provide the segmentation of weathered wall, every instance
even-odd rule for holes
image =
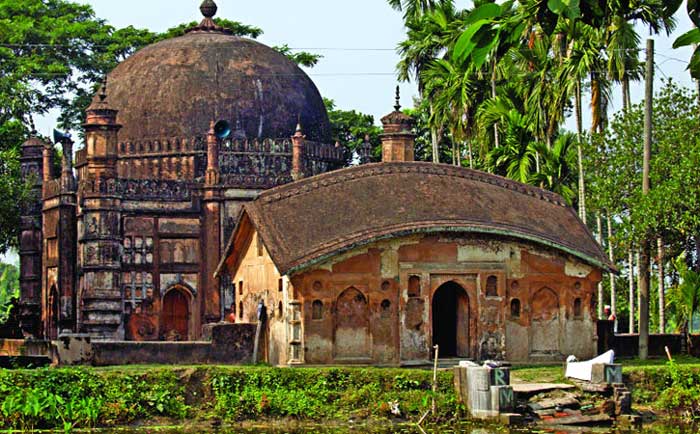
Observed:
[[[212,327],[212,342],[92,342],[92,350],[93,364],[97,366],[135,364],[213,364],[217,363],[232,364],[250,363],[253,351],[253,338],[255,334],[255,324],[217,324]]]
[[[260,359],[265,360],[274,365],[287,364],[288,328],[287,320],[289,315],[288,294],[291,289],[287,280],[281,276],[271,258],[261,238],[256,233],[252,233],[244,240],[242,245],[235,248],[245,252],[238,268],[231,278],[236,300],[234,308],[237,322],[258,323],[257,313],[259,304],[262,300],[265,307],[266,315],[265,326],[262,331],[260,350]]]
[[[321,265],[292,277],[296,300],[301,301],[304,332],[304,362],[310,364],[344,363],[405,364],[424,362],[430,358],[432,344],[440,342],[443,356],[506,359],[516,361],[539,360],[559,360],[570,353],[584,359],[595,354],[593,294],[600,272],[558,252],[503,238],[493,239],[463,235],[409,236],[380,242],[339,255]],[[451,291],[460,293],[457,299],[445,294]],[[457,317],[450,323],[445,326],[445,317]],[[446,341],[445,333],[452,334]]]

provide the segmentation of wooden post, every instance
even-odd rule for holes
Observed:
[[[604,303],[603,284],[601,279],[597,286],[597,316],[599,320],[606,320],[609,318],[603,316],[604,313],[603,308]],[[598,243],[602,249],[604,249],[603,245],[602,222],[602,218],[600,212],[596,213],[597,232],[596,236]]]
[[[435,416],[436,414],[436,405],[435,396],[437,392],[437,369],[438,365],[439,345],[436,345],[433,347],[435,351],[434,362],[433,380],[432,389],[433,394],[432,401],[432,415]]]

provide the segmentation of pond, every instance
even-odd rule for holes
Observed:
[[[631,430],[627,428],[593,427],[522,427],[512,428],[501,426],[488,426],[471,422],[466,422],[445,426],[428,426],[422,429],[413,424],[403,424],[393,425],[389,423],[384,426],[368,426],[363,424],[338,426],[330,426],[323,424],[297,424],[267,422],[258,424],[253,423],[242,426],[223,427],[215,429],[210,426],[173,427],[150,427],[123,429],[115,429],[93,430],[88,432],[95,433],[152,434],[193,434],[198,433],[235,434],[260,434],[264,433],[279,434],[354,434],[358,433],[379,434],[388,434],[392,433],[411,434],[463,433],[470,434],[526,434],[530,433],[545,434],[617,434],[633,432],[644,434],[688,434],[700,432],[700,425],[682,425],[669,422],[646,425],[642,430]]]

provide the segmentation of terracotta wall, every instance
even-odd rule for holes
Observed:
[[[303,364],[353,363],[387,365],[423,363],[430,359],[433,343],[440,343],[442,356],[485,359],[506,359],[515,361],[563,359],[568,353],[584,359],[595,354],[593,297],[601,272],[572,258],[551,250],[505,238],[491,239],[466,235],[421,236],[415,235],[379,242],[353,250],[291,277],[290,299],[299,302],[302,327]],[[244,281],[245,291],[240,295],[246,321],[255,321],[255,306],[261,297],[268,305],[281,301],[287,306],[283,297],[275,297],[274,289],[279,275],[267,254],[257,256],[254,235],[235,279]],[[289,327],[273,328],[279,318],[271,318],[270,339],[281,347],[291,339]],[[270,363],[284,363],[285,357],[277,357]]]

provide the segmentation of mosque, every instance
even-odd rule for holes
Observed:
[[[262,323],[261,358],[275,365],[334,364],[408,365],[429,359],[436,345],[442,357],[527,361],[560,359],[568,353],[586,359],[596,353],[594,294],[602,273],[613,268],[585,225],[559,195],[464,167],[414,162],[413,121],[396,106],[383,120],[382,162],[347,167],[343,149],[331,143],[329,118],[316,85],[289,58],[258,42],[233,35],[213,21],[217,8],[213,0],[205,0],[200,7],[205,19],[184,35],[147,46],[114,68],[86,111],[84,146],[74,154],[70,137],[56,137],[62,148],[61,173],[54,173],[53,146],[33,137],[22,145],[22,174],[34,183],[35,202],[23,210],[20,246],[21,290],[20,322],[25,337],[54,339],[63,334],[82,333],[97,341],[198,341],[207,325],[234,318],[237,323]]]

